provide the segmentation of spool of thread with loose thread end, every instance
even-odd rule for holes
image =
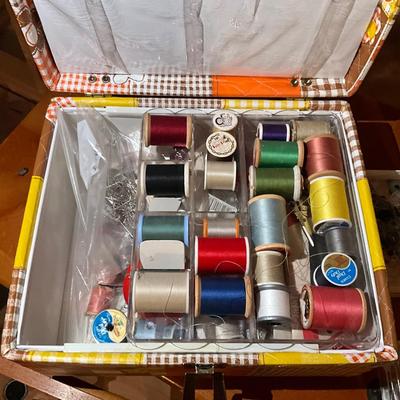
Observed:
[[[171,271],[167,272],[149,271],[137,271],[134,276],[132,290],[132,307],[133,311],[138,313],[161,314],[189,314],[189,271]]]
[[[215,190],[221,190],[234,191],[236,186],[237,166],[235,160],[231,161],[210,161],[207,157],[205,161],[204,182],[204,190],[214,189]]]
[[[143,131],[145,146],[147,147],[151,145],[158,146],[166,146],[191,148],[192,142],[192,116],[174,115],[160,115],[148,113],[144,115],[143,122]]]
[[[286,285],[285,275],[286,257],[285,255],[277,251],[257,251],[256,254],[255,281],[258,286],[267,284],[282,285]]]
[[[292,120],[292,140],[295,141],[300,140],[304,140],[310,137],[322,135],[327,135],[332,134],[332,130],[329,121],[318,119],[311,120],[311,119],[307,120]]]
[[[255,167],[286,168],[297,166],[302,167],[304,160],[304,145],[302,141],[292,142],[275,141],[269,140],[267,141],[256,138],[254,143],[253,152],[253,163]]]
[[[284,141],[291,141],[291,129],[290,122],[274,121],[269,122],[260,122],[257,126],[257,137],[261,140]]]
[[[367,308],[365,296],[361,290],[354,288],[340,288],[304,285],[300,298],[300,304],[301,322],[304,329],[311,329],[342,332],[359,333],[365,328],[367,317]]]
[[[319,177],[332,175],[341,177],[344,179],[343,163],[338,139],[333,135],[325,135],[321,136],[317,136],[311,137],[305,140],[306,155],[304,167],[307,176],[309,180],[312,180]]]
[[[298,201],[300,200],[303,186],[303,180],[300,169],[297,165],[292,168],[256,168],[253,166],[249,166],[249,197],[251,198],[256,195],[267,194],[274,194],[282,196],[287,200],[293,200]]]
[[[137,242],[140,243],[143,241],[152,240],[178,240],[183,242],[187,247],[189,244],[189,216],[187,215],[182,216],[180,215],[175,216],[155,215],[145,215],[141,214],[138,218],[137,229]]]
[[[241,238],[208,238],[195,236],[195,274],[228,275],[248,275],[250,266],[250,250],[247,237]]]
[[[249,200],[248,204],[248,208],[250,216],[251,230],[252,240],[256,251],[269,250],[275,250],[287,255],[290,249],[287,243],[288,232],[286,210],[286,202],[284,198],[278,195],[259,195]]]
[[[151,195],[157,197],[173,197],[178,198],[185,197],[189,197],[189,166],[188,162],[181,164],[146,164],[143,162],[141,167],[140,180],[141,184],[145,191],[146,195]]]
[[[250,316],[252,310],[253,294],[251,283],[249,277],[233,277],[226,276],[222,277],[210,276],[204,276],[202,277],[196,276],[195,281],[195,318],[201,315],[220,316],[241,316],[247,318]]]
[[[313,227],[314,231],[320,234],[324,233],[326,229],[332,226],[344,226],[351,227],[351,222],[344,181],[341,177],[335,176],[323,176],[310,181],[310,202]]]
[[[203,237],[226,238],[230,237],[237,238],[239,237],[240,227],[240,223],[238,217],[232,218],[225,218],[219,217],[211,218],[207,217],[203,219]]]

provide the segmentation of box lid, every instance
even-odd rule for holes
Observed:
[[[45,84],[53,91],[79,93],[156,96],[219,97],[335,97],[348,96],[355,92],[372,63],[391,27],[398,10],[397,0],[314,0],[270,2],[265,0],[150,0],[123,0],[102,2],[98,0],[34,0],[9,0]]]

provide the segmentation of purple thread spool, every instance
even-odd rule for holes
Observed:
[[[269,122],[267,123],[259,123],[257,129],[257,135],[260,140],[265,140],[286,141],[290,141],[291,133],[290,124],[281,122],[279,123],[273,123]]]

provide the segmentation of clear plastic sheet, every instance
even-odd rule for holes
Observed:
[[[136,205],[136,173],[138,138],[126,136],[108,119],[93,109],[79,109],[71,113],[59,111],[58,120],[58,127],[62,142],[77,206],[75,229],[70,258],[70,273],[64,296],[63,328],[59,331],[66,341],[92,341],[90,332],[91,318],[95,313],[99,301],[95,288],[104,287],[106,308],[122,309],[126,306],[122,294],[122,284],[126,269],[131,262],[134,238],[134,220]]]

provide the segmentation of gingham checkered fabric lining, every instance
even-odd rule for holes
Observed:
[[[23,289],[25,280],[26,272],[24,269],[13,269],[12,274],[12,281],[9,290],[9,294],[2,336],[1,353],[4,355],[15,348],[16,344],[17,328],[19,314]]]
[[[371,357],[375,358],[376,357],[375,353],[355,353],[347,354],[345,353],[344,355],[347,360],[351,363],[366,363],[371,360]]]
[[[166,96],[189,97],[212,97],[212,80],[210,76],[172,75],[112,75],[90,74],[62,73],[55,90],[59,91],[85,93],[100,94],[132,95],[149,96]]]
[[[317,79],[311,79],[311,86],[302,85],[301,90],[303,97],[345,97],[348,95],[345,86],[345,79],[325,79],[319,78]]]
[[[54,97],[56,98],[52,98],[47,109],[46,113],[46,117],[50,122],[55,123],[57,115],[57,110],[64,107],[76,107],[76,104],[72,97]]]
[[[201,108],[218,109],[223,108],[224,104],[224,100],[216,99],[204,99],[182,98],[148,98],[138,98],[138,106],[148,108]]]
[[[258,354],[252,353],[224,354],[174,354],[152,353],[145,353],[143,356],[143,363],[149,365],[176,365],[191,364],[195,363],[200,364],[227,364],[237,366],[252,366],[258,364]]]
[[[393,347],[389,346],[384,346],[384,347],[383,351],[377,354],[379,361],[393,361],[398,360],[398,354],[396,350]]]

